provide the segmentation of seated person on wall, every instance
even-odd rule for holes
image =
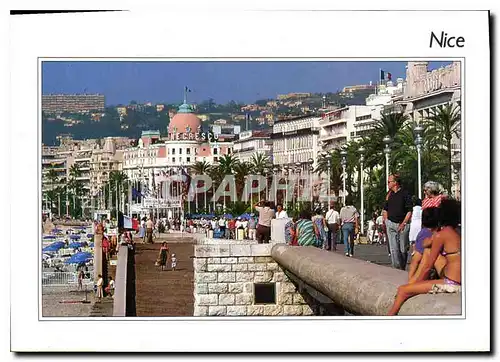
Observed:
[[[456,229],[460,222],[460,203],[454,200],[443,200],[439,207],[438,218],[439,222],[437,226],[431,228],[432,234],[432,238],[428,238],[423,247],[428,247],[430,241],[431,247],[429,258],[426,261],[420,274],[414,283],[401,286],[398,289],[395,301],[388,315],[396,315],[405,301],[415,295],[429,293],[456,293],[461,292],[461,239]],[[435,263],[440,254],[445,258],[446,262],[441,278],[436,280],[423,280],[432,267]]]
[[[422,228],[417,236],[413,251],[409,268],[408,283],[410,284],[415,282],[418,280],[425,280],[430,279],[431,269],[426,274],[422,274],[425,266],[427,264],[430,257],[432,238],[432,230],[438,228],[440,209],[433,207],[424,210],[421,215]],[[433,266],[437,272],[437,275],[441,277],[446,263],[446,258],[439,254]],[[427,248],[423,247],[425,243],[429,246]]]

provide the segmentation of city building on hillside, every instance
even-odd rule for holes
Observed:
[[[306,98],[311,96],[311,93],[302,92],[294,92],[296,93],[280,94],[277,97],[278,100],[290,99],[297,98]]]
[[[256,131],[249,130],[240,133],[238,139],[234,141],[234,154],[237,159],[241,162],[250,162],[253,156],[257,153],[262,153],[265,155],[270,157],[272,154],[272,141],[270,136],[270,132],[266,131]]]
[[[127,114],[127,107],[123,106],[118,106],[120,107],[116,107],[116,110],[120,116],[126,116]]]
[[[73,112],[75,113],[79,112],[102,111],[105,109],[105,97],[101,94],[46,94],[42,96],[42,111],[49,113]]]

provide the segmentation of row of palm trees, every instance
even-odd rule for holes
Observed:
[[[348,196],[346,201],[360,207],[360,168],[360,147],[364,147],[364,162],[363,166],[365,178],[364,183],[365,210],[370,213],[383,205],[386,194],[386,186],[384,145],[384,137],[389,136],[392,140],[390,147],[389,170],[400,174],[403,185],[414,195],[418,195],[417,153],[414,130],[416,125],[407,115],[401,112],[383,114],[370,135],[361,139],[350,141],[342,147],[346,152],[346,188]],[[426,119],[421,120],[419,125],[423,127],[421,150],[422,181],[432,180],[439,182],[451,194],[454,172],[460,172],[459,165],[452,165],[453,159],[452,140],[454,136],[460,139],[460,108],[448,104],[440,107]],[[233,155],[222,156],[217,164],[211,165],[206,162],[196,162],[190,169],[191,173],[197,175],[209,175],[212,179],[213,185],[212,190],[217,189],[225,175],[235,175],[237,195],[242,193],[246,177],[252,174],[266,175],[274,171],[270,158],[262,153],[256,153],[249,162],[241,162]],[[341,149],[337,148],[328,152],[326,156],[318,157],[316,169],[312,172],[322,176],[330,175],[330,191],[338,195],[343,186],[343,174]],[[239,211],[248,211],[250,203],[227,204],[226,212],[236,206]]]
[[[386,113],[381,116],[370,136],[349,142],[342,147],[347,151],[346,160],[346,189],[349,195],[347,201],[359,207],[360,197],[360,160],[359,147],[364,146],[364,181],[365,211],[370,212],[382,206],[386,195],[384,137],[389,136],[392,140],[389,166],[390,172],[399,172],[403,184],[413,195],[418,194],[417,155],[414,131],[416,124],[403,113]],[[426,119],[419,121],[423,129],[421,150],[422,181],[433,180],[442,184],[447,191],[451,193],[453,178],[452,164],[453,160],[452,140],[454,136],[460,138],[460,108],[449,104],[439,108]],[[190,175],[210,175],[213,189],[190,205],[191,210],[198,212],[209,212],[208,202],[226,175],[234,175],[237,194],[240,198],[248,175],[269,175],[276,171],[269,156],[263,153],[256,152],[249,162],[243,162],[231,154],[221,156],[216,164],[210,164],[205,161],[199,161],[188,168]],[[67,211],[61,208],[67,198],[69,213],[76,218],[82,215],[82,200],[90,200],[89,191],[78,178],[83,173],[74,165],[70,168],[68,182],[61,182],[56,171],[52,169],[47,173],[48,187],[46,198],[52,211],[57,206],[57,215],[63,215]],[[343,187],[341,159],[341,149],[337,148],[318,158],[316,168],[313,172],[321,176],[330,175],[330,191],[337,194]],[[132,185],[122,171],[112,171],[109,175],[109,180],[103,188],[100,196],[104,201],[107,208],[113,209],[117,203],[121,206]],[[250,210],[250,202],[233,202],[223,202],[225,209],[219,211],[240,214]],[[453,165],[456,173],[460,171],[459,165]],[[265,195],[256,195],[254,202]]]
[[[386,194],[386,188],[384,144],[384,137],[388,136],[392,139],[389,163],[389,169],[391,173],[399,173],[404,187],[414,195],[418,195],[418,161],[414,130],[417,124],[403,113],[388,113],[383,115],[376,125],[374,132],[358,141],[351,141],[344,146],[347,152],[346,161],[346,189],[350,196],[348,201],[357,204],[360,199],[360,189],[356,185],[360,185],[360,147],[364,147],[364,162],[363,167],[366,178],[364,184],[364,193],[368,212],[382,207]],[[452,140],[454,136],[460,139],[460,108],[447,103],[432,113],[428,118],[421,120],[419,125],[423,127],[422,142],[421,146],[422,182],[430,180],[439,182],[449,194],[451,194],[454,175],[459,174],[460,169],[458,164],[453,165]],[[340,148],[329,152],[327,156],[319,158],[316,173],[328,173],[328,161],[330,161],[330,180],[333,190],[340,190],[342,186],[342,172]]]
[[[97,208],[99,204],[105,208],[114,209],[118,202],[118,206],[122,202],[128,193],[128,189],[130,185],[126,174],[120,171],[110,171],[108,180],[103,186],[98,194],[91,197],[89,188],[84,185],[83,181],[79,178],[84,174],[78,165],[74,163],[69,170],[69,176],[66,180],[52,167],[48,169],[46,177],[47,181],[47,188],[44,193],[45,207],[59,217],[67,215],[73,218],[78,218],[90,216],[91,207]],[[117,187],[119,191],[117,196]],[[94,205],[90,205],[93,201]]]

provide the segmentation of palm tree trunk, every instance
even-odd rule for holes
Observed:
[[[448,168],[449,173],[447,189],[448,189],[449,195],[451,195],[452,185],[453,172],[452,171],[452,154],[451,143],[451,139],[447,139],[448,159],[449,163]]]

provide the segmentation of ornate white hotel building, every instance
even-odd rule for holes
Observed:
[[[142,133],[138,146],[125,149],[123,153],[123,170],[139,192],[145,196],[133,201],[131,207],[132,213],[143,214],[152,208],[156,211],[157,207],[162,215],[172,216],[179,212],[180,198],[180,193],[178,189],[171,190],[173,198],[165,200],[161,191],[157,193],[151,190],[161,190],[166,184],[166,175],[181,175],[197,161],[206,162],[210,164],[217,163],[220,157],[232,153],[234,146],[232,141],[228,142],[221,136],[216,137],[211,133],[202,133],[202,126],[200,118],[196,116],[189,104],[183,103],[179,108],[178,113],[171,119],[168,129],[169,134],[162,139],[159,131],[146,131]]]

